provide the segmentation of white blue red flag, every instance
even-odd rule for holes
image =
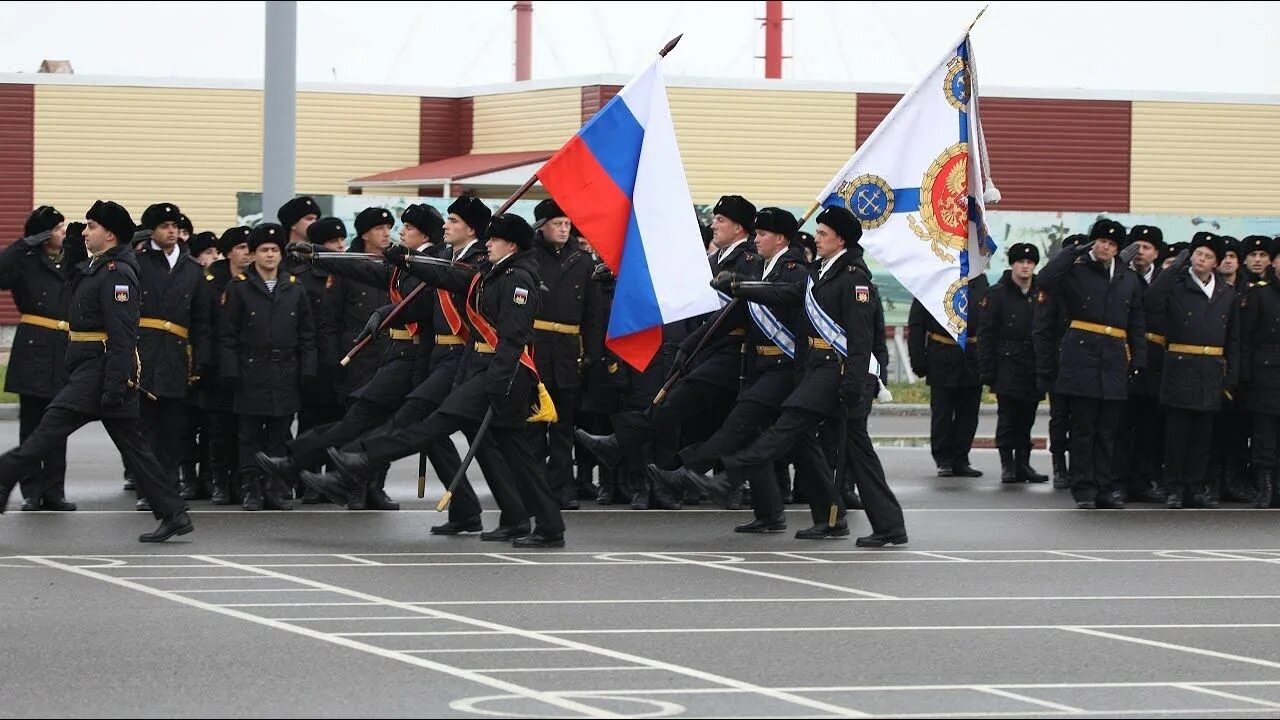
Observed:
[[[718,310],[720,303],[710,284],[711,275],[675,135],[659,59],[629,83],[538,171],[539,181],[618,278],[605,343],[613,353],[636,369],[645,370],[661,345],[663,325]]]
[[[998,202],[999,194],[991,184],[979,114],[975,64],[968,34],[952,45],[940,63],[897,104],[816,199],[824,206],[847,206],[859,219],[864,229],[861,246],[899,280],[962,345],[966,342],[968,309],[967,281],[983,272],[994,249],[985,220],[985,202]]]

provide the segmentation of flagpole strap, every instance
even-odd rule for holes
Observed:
[[[814,285],[812,275],[807,279],[804,306],[811,323],[815,329],[822,337],[842,358],[848,358],[847,338],[843,328],[826,313],[817,302],[812,291]],[[875,355],[870,353],[867,372],[879,378],[881,367]]]

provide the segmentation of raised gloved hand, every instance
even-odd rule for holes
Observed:
[[[1078,257],[1085,255],[1091,251],[1095,241],[1090,241],[1073,246],[1067,249],[1067,251]]]
[[[140,243],[144,243],[150,241],[153,233],[150,229],[143,228],[136,231],[132,237],[131,242],[131,246],[136,246]]]
[[[286,250],[291,257],[297,261],[307,263],[313,262],[315,258],[315,248],[311,243],[295,241],[288,244]]]
[[[20,241],[28,247],[35,248],[47,242],[52,237],[52,230],[46,230],[41,232],[28,236],[22,238]]]
[[[407,269],[409,251],[404,245],[398,244],[392,244],[383,250],[383,256],[386,262],[391,265],[403,269]]]
[[[738,276],[734,273],[730,271],[721,271],[712,279],[711,286],[715,289],[728,295],[733,295],[733,290],[738,280]]]
[[[1135,241],[1126,247],[1117,254],[1123,265],[1128,266],[1136,256],[1139,250],[1139,245]]]

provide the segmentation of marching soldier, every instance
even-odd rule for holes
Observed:
[[[930,389],[931,449],[939,477],[980,477],[984,474],[970,465],[969,454],[977,428],[982,389],[978,373],[977,348],[980,338],[977,330],[980,326],[981,303],[990,285],[983,274],[968,282],[969,332],[965,348],[961,348],[948,332],[918,300],[914,300],[909,312],[908,349],[913,372],[926,380]]]
[[[1159,397],[1165,412],[1166,441],[1164,470],[1169,508],[1181,508],[1186,503],[1193,507],[1216,507],[1216,502],[1205,492],[1204,481],[1207,470],[1214,418],[1225,395],[1236,386],[1238,339],[1237,295],[1215,272],[1226,250],[1222,238],[1208,232],[1196,232],[1188,249],[1180,253],[1166,273],[1156,279],[1147,294],[1152,297],[1151,304],[1164,314],[1166,341]]]
[[[1035,309],[1033,315],[1033,340],[1035,348],[1037,383],[1038,390],[1048,393],[1050,406],[1049,433],[1049,444],[1052,460],[1054,489],[1066,489],[1070,487],[1067,460],[1070,444],[1069,439],[1070,419],[1068,398],[1054,391],[1061,351],[1062,336],[1066,329],[1067,323],[1063,306],[1054,293],[1048,291],[1043,288],[1037,292]],[[1088,241],[1087,235],[1075,233],[1062,241],[1060,252]]]
[[[196,365],[200,382],[200,407],[207,414],[210,439],[206,461],[210,467],[210,496],[213,505],[228,505],[240,497],[240,485],[233,486],[231,479],[238,469],[238,437],[239,421],[234,410],[234,392],[224,392],[219,382],[219,350],[216,338],[197,347]],[[226,229],[219,238],[217,248],[223,259],[215,262],[206,269],[200,302],[204,304],[211,328],[216,332],[224,306],[222,299],[231,280],[244,274],[254,260],[249,248],[250,228],[244,225]]]
[[[188,416],[184,402],[195,374],[193,365],[194,345],[209,337],[208,320],[203,314],[206,308],[197,301],[197,292],[204,283],[204,269],[178,245],[178,223],[181,212],[172,203],[159,203],[148,207],[142,216],[142,228],[151,233],[150,240],[137,253],[141,287],[138,349],[142,366],[140,383],[150,394],[141,402],[141,429],[144,435],[155,440],[156,457],[165,471],[176,480],[183,499],[194,499],[198,493],[195,479],[179,473]],[[139,509],[145,509],[146,498],[139,498]]]
[[[350,349],[359,339],[372,313],[389,304],[389,295],[385,288],[374,288],[360,283],[338,278],[331,291],[335,293],[333,300],[340,313],[338,317],[338,348]],[[355,223],[356,238],[347,250],[353,253],[381,253],[389,244],[394,220],[390,212],[382,208],[370,207],[358,213]],[[337,390],[349,409],[354,402],[349,396],[372,378],[390,344],[389,335],[379,333],[367,348],[347,365],[342,373],[342,380]]]
[[[599,362],[584,369],[582,401],[575,426],[590,434],[607,435],[612,433],[610,417],[622,409],[621,400],[629,375],[620,359],[605,349]],[[601,298],[601,328],[607,328],[617,280],[608,267],[584,238],[580,240],[585,250],[591,254],[594,268],[591,280]],[[616,470],[599,465],[599,484],[595,502],[601,505],[610,505],[616,502],[625,502],[630,496],[627,484],[618,481],[619,476]],[[579,488],[591,486],[593,473],[598,464],[593,455],[581,448],[574,454],[577,466],[577,484]]]
[[[138,267],[129,243],[136,229],[128,211],[114,202],[98,201],[86,212],[85,245],[92,258],[78,264],[71,279],[72,289],[68,315],[67,384],[60,389],[37,427],[21,445],[0,456],[0,511],[5,507],[13,487],[78,428],[100,419],[127,466],[135,470],[140,493],[149,499],[153,514],[162,521],[155,531],[139,536],[140,542],[158,542],[192,532],[193,525],[171,478],[164,473],[139,431],[137,388]]]
[[[1049,261],[1038,277],[1041,282],[1062,304],[1068,326],[1062,339],[1055,390],[1068,397],[1070,417],[1072,495],[1080,509],[1123,508],[1123,502],[1114,494],[1112,462],[1121,410],[1127,396],[1129,367],[1144,369],[1146,362],[1146,339],[1139,278],[1116,257],[1125,236],[1125,228],[1115,221],[1104,219],[1095,222],[1089,234],[1091,242],[1065,249]]]
[[[599,286],[591,280],[596,266],[590,255],[569,244],[571,222],[554,201],[546,198],[535,207],[535,236],[533,252],[538,265],[538,275],[544,287],[534,322],[536,351],[534,357],[541,377],[558,411],[558,421],[546,425],[532,424],[534,455],[540,468],[545,467],[548,484],[563,509],[578,509],[578,495],[583,489],[575,486],[572,457],[576,411],[580,402],[582,375],[598,362],[603,350],[604,330]]]
[[[778,308],[778,315],[767,305],[740,302],[719,312],[730,313],[713,331],[722,336],[741,329],[745,333],[747,381],[724,423],[708,440],[685,447],[678,456],[683,466],[673,473],[650,463],[645,470],[654,484],[663,484],[678,494],[686,483],[700,490],[713,482],[704,476],[723,457],[746,448],[778,418],[783,403],[795,389],[798,374],[793,360],[798,352],[796,338],[804,335],[806,326],[800,306]],[[713,281],[719,290],[736,283],[743,288],[759,283],[787,286],[802,285],[808,276],[802,249],[790,244],[798,229],[796,217],[783,209],[770,207],[761,209],[754,218],[756,247],[764,261],[761,277],[723,274]],[[734,531],[751,533],[778,532],[786,528],[783,499],[771,465],[753,467],[759,474],[735,473],[734,481],[751,481],[754,520],[736,527]],[[797,439],[793,455],[806,472],[800,477],[821,482],[826,460],[812,433],[805,433]],[[812,499],[813,528],[796,536],[807,537],[826,527],[831,500],[823,487],[808,488],[806,495]],[[710,319],[691,335],[691,342],[698,342],[716,323]],[[726,500],[732,488],[707,493]],[[828,528],[820,536],[840,530]]]
[[[859,547],[877,547],[908,542],[901,508],[885,480],[883,470],[867,431],[867,419],[887,358],[883,326],[883,308],[858,244],[863,229],[855,216],[845,208],[831,207],[819,213],[815,238],[821,263],[811,270],[804,282],[785,285],[716,282],[718,288],[742,299],[778,306],[802,307],[808,320],[804,372],[794,391],[783,401],[780,417],[749,446],[722,459],[732,483],[745,476],[755,483],[775,484],[773,463],[786,457],[790,450],[808,437],[820,422],[837,422],[844,430],[843,443],[873,532],[856,540]],[[801,539],[847,536],[850,532],[840,496],[825,460],[810,471],[821,473],[822,481],[809,484],[811,507],[837,508],[834,525],[829,517],[815,518],[815,525],[796,534]]]
[[[1268,244],[1265,250],[1267,261],[1260,278],[1252,283],[1241,303],[1241,395],[1247,399],[1248,407],[1254,413],[1251,441],[1251,465],[1255,492],[1253,505],[1257,508],[1269,508],[1276,502],[1275,481],[1277,465],[1277,448],[1280,444],[1280,287],[1272,258],[1280,254],[1280,239]],[[1246,261],[1252,268],[1259,265],[1253,251],[1246,254]]]
[[[362,452],[330,451],[330,456],[340,471],[340,478],[304,474],[302,478],[336,500],[366,482],[375,467],[416,452],[434,438],[446,437],[457,430],[483,427],[483,418],[491,411],[490,437],[472,436],[472,442],[494,444],[510,471],[490,483],[518,483],[519,492],[502,511],[523,514],[526,520],[506,533],[516,547],[564,547],[564,528],[558,501],[553,496],[542,473],[535,471],[528,426],[531,408],[540,404],[537,369],[527,350],[534,337],[533,320],[539,299],[537,265],[532,256],[533,230],[523,218],[509,213],[494,217],[486,230],[489,265],[480,275],[465,267],[406,262],[404,253],[398,249],[387,253],[387,259],[433,286],[466,294],[465,312],[469,331],[473,338],[472,353],[460,376],[460,382],[435,412],[421,421],[386,434],[367,437],[361,442]],[[532,508],[538,526],[530,532],[525,508]],[[501,507],[505,496],[510,497],[510,488],[494,488]]]
[[[294,414],[301,408],[302,386],[315,379],[316,361],[314,331],[308,298],[294,275],[280,272],[283,240],[287,236],[282,226],[267,222],[252,229],[248,246],[254,257],[254,263],[230,283],[225,293],[218,328],[219,359],[218,368],[222,380],[234,390],[234,409],[239,418],[239,460],[244,510],[254,511],[262,509],[291,510],[291,489],[275,481],[264,487],[262,475],[254,461],[256,451],[280,452],[288,440]]]
[[[0,256],[0,289],[9,290],[21,315],[14,337],[5,382],[5,391],[19,395],[19,440],[24,443],[40,423],[51,401],[66,383],[67,316],[70,288],[67,282],[75,265],[85,257],[83,237],[80,230],[74,233],[68,232],[63,215],[51,206],[41,206],[31,213],[24,225],[24,237],[10,245]],[[22,510],[74,511],[77,506],[65,499],[66,445],[64,441],[52,444],[50,453],[37,462],[32,473],[19,481],[24,499]]]
[[[1028,243],[1017,243],[1008,248],[1009,268],[982,299],[981,325],[978,332],[983,341],[977,346],[982,382],[991,387],[997,397],[998,407],[996,442],[1000,457],[1002,483],[1046,483],[1049,478],[1036,472],[1029,464],[1032,449],[1031,434],[1037,407],[1044,394],[1037,389],[1035,352],[1032,337],[1035,298],[1039,291],[1036,285],[1035,268],[1039,261],[1039,249]]]

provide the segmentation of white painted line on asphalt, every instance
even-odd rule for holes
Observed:
[[[439,610],[420,607],[354,590],[260,568],[256,568],[215,557],[192,555],[193,558],[226,567],[234,567],[249,572],[255,572],[322,590],[455,622],[482,628],[489,634],[505,634],[604,656],[615,660],[643,665],[747,691],[781,701],[840,716],[865,717],[867,713],[805,697],[776,691],[751,683],[685,666],[578,642],[551,635],[454,614]]]
[[[1270,564],[1280,564],[1280,559],[1264,557],[1252,557],[1221,551],[1206,550],[1199,552],[1212,556],[1230,559]]]
[[[304,636],[389,659],[444,673],[591,717],[610,718],[624,718],[624,716],[569,699],[555,696],[513,683],[427,659],[339,637],[332,634],[202,602],[198,600],[85,569],[42,558],[32,557],[32,561],[68,572],[96,579],[189,606]]]
[[[1280,662],[1273,661],[1204,649],[1190,646],[1158,641],[1101,631],[1092,628],[1109,626],[1087,626],[1061,627],[1061,629],[1067,631],[1171,650],[1272,668],[1280,669]],[[1224,626],[1216,625],[1187,625],[1178,627],[1194,628],[1201,627],[1236,627],[1228,625]],[[1240,627],[1278,627],[1276,625],[1250,626],[1246,625]],[[1135,630],[1141,626],[1133,626]]]
[[[485,653],[498,652],[579,652],[573,648],[559,647],[517,647],[513,648],[464,648],[442,649],[408,650],[404,650],[400,652],[413,653],[476,653],[481,652]],[[726,691],[739,692],[748,692],[725,688]]]
[[[812,557],[795,553],[783,552],[778,552],[776,555],[793,558],[799,560],[811,563],[829,563],[832,561],[829,560]]]
[[[1083,709],[1065,705],[1042,700],[1025,695],[989,686],[974,686],[973,690],[989,694],[1039,706],[1063,712],[1075,714],[1085,712]]]
[[[237,588],[233,589],[174,589],[166,591],[178,594],[215,593],[240,593],[257,592],[261,593],[288,592],[323,592],[322,590],[311,588]]]
[[[1251,697],[1186,683],[1177,683],[1172,686],[1189,691],[1260,705],[1271,708],[1280,709],[1280,703],[1273,702]]]
[[[612,599],[482,600],[416,601],[409,604],[427,607],[435,606],[524,605],[582,605],[655,604],[803,603],[900,602],[944,603],[949,602],[1022,602],[1067,601],[1093,602],[1098,601],[1197,601],[1216,600],[1229,601],[1280,600],[1280,595],[1145,595],[1141,596],[964,596],[942,597],[911,597],[901,596],[889,598],[847,597],[816,598],[810,597],[775,598],[680,598],[646,599],[622,598]]]
[[[378,566],[383,565],[381,563],[351,555],[343,555],[334,555],[334,557],[346,560],[360,564]]]
[[[1109,562],[1110,560],[1083,554],[1063,551],[1045,551],[1049,553],[1065,557],[1097,562]]]
[[[283,622],[342,621],[372,621],[395,620],[412,620],[425,621],[435,619],[419,615],[410,615],[406,616],[348,616],[326,617],[285,617],[271,618]],[[340,635],[342,633],[334,633]]]
[[[537,565],[537,562],[515,556],[504,555],[496,553],[489,553],[487,556],[517,564]]]
[[[869,626],[772,627],[659,628],[547,629],[534,631],[554,635],[628,634],[731,633],[767,633],[786,632],[793,633],[820,632],[936,632],[999,631],[1038,631],[1064,630],[1105,636],[1109,633],[1094,632],[1088,628],[1100,628],[1126,630],[1149,629],[1247,629],[1280,628],[1280,623],[1252,624],[1128,624],[1066,625],[1035,624],[1017,625],[967,625],[945,626],[941,625]],[[1152,643],[1156,642],[1116,635],[1116,639],[1127,639],[1135,642]],[[1280,663],[1273,663],[1269,666],[1280,667]]]
[[[939,553],[922,551],[909,551],[916,555],[917,555],[935,558],[950,562],[975,562],[974,560],[967,558],[959,558]]]
[[[545,673],[611,671],[649,671],[662,670],[662,668],[632,665],[622,666],[596,666],[574,667],[545,667],[477,669],[472,672],[489,673],[532,673],[541,672]]]
[[[204,575],[200,576],[173,576],[154,575],[150,576],[115,576],[120,579],[138,581],[171,580],[200,580],[251,579],[260,580],[265,579],[261,576],[251,575],[235,575],[213,576]]]
[[[772,579],[871,598],[882,599],[894,599],[893,596],[837,585],[784,575],[754,570],[730,564],[705,562],[657,553],[646,553],[654,558],[707,568],[728,571]]]
[[[1066,552],[1096,555],[1145,553],[1149,554],[1182,552],[1241,553],[1274,553],[1280,555],[1280,548],[1219,548],[1211,550],[1158,548],[1052,549],[989,549],[940,548],[930,551],[951,554],[992,554],[1009,555]],[[116,563],[107,568],[99,567],[94,569],[122,569],[121,562],[131,559],[189,559],[194,556],[148,553],[103,555],[42,555],[38,557],[56,560],[103,560]],[[550,550],[513,553],[525,557],[599,556],[604,554],[649,555],[656,552],[674,552],[670,550],[631,550],[624,553],[604,550]],[[858,556],[873,557],[887,554],[904,555],[921,552],[920,550],[895,549],[888,551],[880,549],[828,550],[804,550],[804,555]],[[393,553],[359,553],[368,557],[488,557],[489,552],[409,552]],[[230,558],[300,558],[333,557],[333,553],[223,553],[207,557]],[[766,556],[777,555],[779,551],[728,551],[703,550],[699,551],[673,551],[683,555],[752,556]],[[157,565],[133,566],[149,568],[170,567],[196,567],[209,568],[208,564],[182,565]],[[29,559],[30,555],[0,556],[0,560],[9,559]]]
[[[216,604],[220,607],[237,608],[272,607],[329,607],[352,606],[370,606],[377,605],[377,603],[367,602],[299,602],[295,603],[230,603]]]
[[[786,686],[774,688],[782,691],[801,693],[864,692],[896,692],[974,690],[980,687],[1011,690],[1156,688],[1175,687],[1184,684],[1200,687],[1235,686],[1280,687],[1280,680],[1246,681],[1157,682],[1067,683],[994,683],[981,685],[961,684],[879,685],[833,686]],[[583,696],[613,694],[658,695],[701,694],[733,694],[741,692],[735,689],[719,687],[698,688],[652,688],[646,689],[550,691],[564,695]]]

